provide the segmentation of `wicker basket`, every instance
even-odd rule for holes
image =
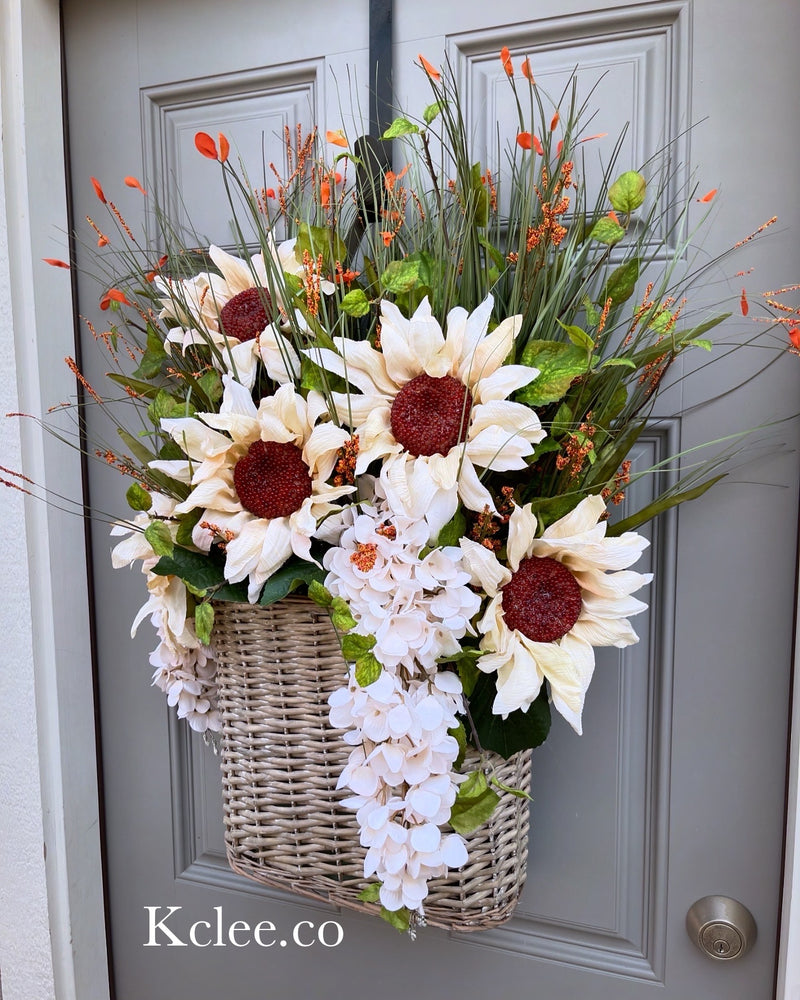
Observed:
[[[375,907],[356,898],[366,884],[363,874],[364,855],[354,814],[339,804],[349,792],[336,790],[336,783],[351,750],[328,722],[328,695],[345,681],[346,671],[338,640],[326,612],[305,598],[291,597],[267,608],[222,602],[216,604],[214,635],[223,722],[222,757],[225,833],[228,859],[233,870],[258,882],[363,911],[374,912]],[[465,932],[495,926],[511,917],[525,880],[528,832],[528,801],[505,795],[489,822],[466,838],[470,862],[462,869],[430,882],[425,907],[426,923]],[[529,787],[531,757],[530,750],[506,761],[495,757],[497,779],[514,787]]]

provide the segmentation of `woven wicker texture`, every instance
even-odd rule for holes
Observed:
[[[347,671],[336,634],[325,611],[304,597],[290,597],[266,608],[219,601],[215,607],[214,635],[222,716],[222,771],[227,853],[232,870],[258,882],[367,912],[375,912],[375,907],[356,898],[366,883],[363,876],[364,855],[354,814],[339,804],[349,791],[335,788],[351,749],[328,723],[328,695],[345,682]],[[490,821],[466,838],[469,860],[464,868],[432,881],[424,905],[427,924],[464,931],[496,926],[511,917],[525,880],[528,831],[528,801],[505,794]],[[506,760],[491,754],[497,780],[516,788],[529,788],[531,751]]]

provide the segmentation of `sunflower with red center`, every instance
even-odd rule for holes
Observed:
[[[337,502],[355,487],[329,485],[341,448],[350,438],[346,431],[321,418],[329,413],[321,394],[310,392],[306,400],[289,384],[281,385],[274,395],[263,399],[257,409],[249,391],[226,374],[224,395],[219,413],[202,413],[192,418],[163,419],[161,425],[186,453],[188,460],[153,462],[152,466],[192,485],[189,497],[176,507],[176,514],[200,509],[201,513],[192,538],[198,547],[208,550],[214,541],[225,544],[225,578],[233,583],[248,579],[248,600],[256,602],[265,581],[293,555],[311,562],[310,541],[324,533],[324,519],[341,509]]]
[[[639,641],[627,618],[646,609],[647,605],[630,596],[653,577],[628,570],[649,543],[639,534],[629,531],[617,537],[606,537],[605,504],[600,496],[588,496],[575,509],[536,536],[538,524],[530,504],[513,510],[509,523],[506,567],[492,551],[466,538],[460,542],[474,584],[483,588],[491,600],[478,624],[484,654],[476,663],[484,672],[497,674],[494,713],[504,717],[518,709],[527,711],[547,679],[554,706],[580,734],[583,703],[595,667],[594,647],[607,646],[623,647]]]
[[[276,245],[271,242],[269,259],[260,253],[247,260],[232,255],[213,245],[209,248],[209,256],[217,271],[204,272],[192,278],[176,282],[160,277],[156,277],[156,286],[163,296],[161,316],[171,318],[179,323],[167,334],[167,343],[179,345],[184,351],[193,344],[209,346],[215,367],[231,374],[248,389],[254,384],[258,362],[263,362],[269,376],[280,385],[299,376],[300,365],[299,356],[281,328],[286,310],[282,274],[303,275],[303,267],[295,253],[295,239]]]
[[[473,313],[456,306],[446,317],[446,334],[433,315],[427,297],[408,320],[392,302],[381,302],[381,347],[335,337],[336,350],[312,349],[306,353],[321,367],[346,379],[357,392],[332,393],[339,417],[360,437],[356,474],[362,474],[374,460],[382,460],[380,479],[391,510],[427,522],[431,540],[452,517],[460,499],[470,511],[495,510],[493,499],[481,480],[481,471],[521,470],[545,434],[533,409],[507,399],[512,392],[530,383],[540,372],[526,365],[504,365],[521,326],[521,316],[509,317],[489,332],[493,301],[490,295]]]

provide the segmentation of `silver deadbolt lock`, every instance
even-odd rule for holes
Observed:
[[[704,954],[713,959],[726,961],[742,957],[752,946],[757,936],[756,924],[751,912],[741,903],[726,896],[713,895],[704,897],[693,904],[687,913],[686,926],[690,939]]]

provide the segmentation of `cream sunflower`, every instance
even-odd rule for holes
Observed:
[[[635,532],[627,532],[618,537],[606,537],[605,504],[600,496],[589,496],[567,515],[546,528],[537,539],[537,520],[530,505],[515,508],[510,518],[507,551],[510,569],[499,562],[493,552],[466,538],[460,541],[475,584],[481,585],[491,600],[477,627],[483,635],[480,646],[486,653],[477,662],[483,672],[497,672],[497,693],[492,711],[504,717],[518,709],[527,710],[540,692],[544,679],[549,682],[553,705],[580,734],[582,707],[595,665],[594,648],[598,646],[624,647],[639,641],[627,618],[646,609],[647,605],[630,595],[651,580],[653,575],[627,571],[650,542]]]
[[[488,333],[493,300],[490,295],[473,313],[457,306],[447,316],[446,335],[432,313],[426,297],[409,320],[391,302],[381,302],[380,351],[367,343],[335,338],[336,352],[328,349],[311,350],[307,354],[324,368],[347,379],[361,394],[333,393],[339,419],[349,424],[359,439],[357,473],[364,473],[372,461],[382,459],[380,480],[392,510],[427,522],[431,540],[455,513],[459,497],[471,511],[495,510],[491,495],[480,480],[478,470],[508,471],[524,468],[537,443],[546,436],[535,413],[529,407],[507,400],[511,393],[534,380],[539,370],[523,365],[504,365],[520,328],[521,316],[509,317]]]
[[[248,390],[227,375],[220,413],[204,413],[192,418],[164,419],[161,424],[188,456],[188,461],[157,462],[152,465],[194,486],[188,497],[175,508],[177,514],[199,508],[203,511],[193,536],[198,547],[208,549],[214,539],[225,542],[225,577],[230,583],[248,579],[248,597],[255,603],[266,580],[293,554],[311,562],[310,541],[322,531],[321,520],[341,509],[336,501],[353,490],[352,486],[329,487],[328,481],[334,469],[340,449],[349,438],[347,432],[329,422],[318,422],[328,409],[321,395],[311,392],[306,400],[288,384],[280,386],[274,395],[263,399],[257,409]]]
[[[172,329],[167,336],[167,344],[178,344],[184,351],[194,344],[213,345],[215,362],[249,389],[254,384],[258,361],[262,361],[270,378],[280,384],[294,380],[300,373],[299,356],[281,329],[281,318],[288,310],[274,272],[303,276],[303,266],[295,254],[295,239],[277,245],[270,243],[271,262],[269,268],[263,254],[257,254],[246,260],[236,257],[213,245],[209,248],[209,256],[220,273],[204,272],[186,281],[174,282],[158,277],[155,284],[164,297],[162,315],[178,321],[179,326]]]

